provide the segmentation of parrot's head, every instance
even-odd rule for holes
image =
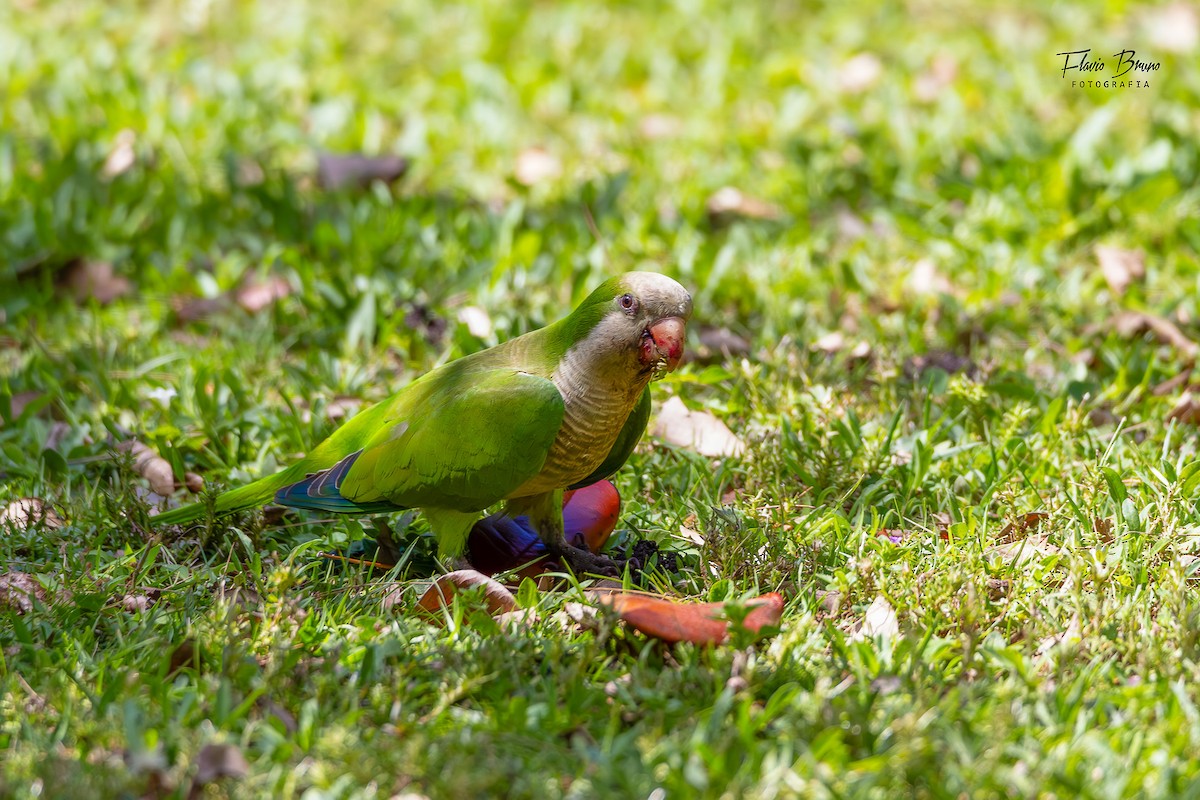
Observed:
[[[692,311],[692,297],[678,282],[661,274],[646,272],[631,272],[605,282],[592,293],[572,316],[588,327],[585,335],[588,345],[606,356],[604,360],[644,384],[645,380],[659,379],[677,367],[683,355],[686,325]]]

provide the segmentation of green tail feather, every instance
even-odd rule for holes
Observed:
[[[220,516],[264,505],[273,499],[277,491],[305,477],[305,464],[302,462],[280,472],[264,477],[245,486],[222,493],[215,499],[214,516]],[[188,505],[165,512],[152,518],[155,525],[176,525],[197,522],[207,515],[207,504],[202,502]]]

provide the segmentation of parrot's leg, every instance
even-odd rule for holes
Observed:
[[[479,517],[479,512],[462,512],[445,509],[424,508],[423,512],[428,520],[437,541],[440,556],[445,559],[458,559],[464,552],[469,532]]]
[[[559,489],[539,495],[510,501],[505,510],[509,516],[527,515],[532,526],[544,543],[551,554],[561,559],[577,575],[589,573],[611,576],[616,576],[620,574],[618,565],[612,559],[572,545],[566,540],[562,516],[563,500],[563,491]]]

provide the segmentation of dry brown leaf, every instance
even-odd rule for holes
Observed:
[[[254,277],[246,281],[236,290],[235,295],[236,302],[245,310],[250,313],[255,313],[288,296],[291,292],[291,286],[282,276],[271,276],[264,280]]]
[[[497,623],[501,628],[508,628],[512,630],[529,630],[541,619],[534,608],[528,608],[502,612],[494,617]]]
[[[1125,339],[1148,332],[1152,333],[1159,341],[1173,347],[1189,358],[1195,358],[1200,351],[1200,347],[1190,339],[1172,322],[1159,316],[1138,311],[1122,311],[1113,317],[1109,324]],[[1104,326],[1097,329],[1103,331],[1110,326]]]
[[[699,329],[698,338],[700,346],[696,351],[692,360],[702,363],[707,363],[724,359],[737,358],[746,355],[750,352],[750,343],[743,337],[723,327],[719,328],[703,326]]]
[[[1141,281],[1145,276],[1145,253],[1139,249],[1130,250],[1104,245],[1096,246],[1096,255],[1104,278],[1112,292],[1118,296],[1123,295],[1129,286],[1136,281]]]
[[[935,56],[929,68],[917,77],[914,86],[914,93],[918,100],[929,103],[936,100],[939,95],[955,81],[958,71],[958,63],[953,57],[942,53]]]
[[[1045,558],[1059,553],[1061,549],[1050,543],[1044,535],[1036,535],[1008,542],[1001,542],[991,546],[985,550],[987,555],[994,555],[1011,564],[1022,565],[1032,560]]]
[[[185,473],[184,483],[189,492],[196,494],[202,493],[205,486],[204,478],[196,473],[190,471]]]
[[[409,166],[408,160],[395,155],[375,156],[367,156],[359,154],[343,154],[321,153],[318,155],[317,172],[317,181],[319,186],[326,190],[336,190],[346,188],[367,188],[376,180],[388,184],[394,183],[406,174]]]
[[[821,608],[829,615],[836,615],[840,609],[842,598],[842,593],[837,590],[818,590],[816,593],[816,599]]]
[[[878,636],[886,638],[896,637],[899,633],[899,628],[897,616],[890,602],[882,595],[878,595],[873,601],[866,611],[863,619],[854,632],[851,638],[855,640],[870,638]]]
[[[482,587],[485,602],[490,613],[494,615],[517,610],[518,606],[515,598],[510,591],[498,582],[475,570],[468,569],[451,572],[440,577],[431,585],[417,602],[417,607],[432,614],[450,604],[453,597],[461,590]]]
[[[238,746],[230,744],[207,744],[201,749],[196,758],[196,771],[195,782],[197,786],[203,786],[225,778],[242,778],[249,772],[249,765]]]
[[[1168,415],[1168,419],[1191,425],[1200,425],[1200,397],[1189,388],[1180,397]]]
[[[1046,637],[1041,640],[1034,654],[1041,657],[1057,645],[1071,646],[1082,641],[1080,620],[1078,616],[1074,616],[1063,631]]]
[[[520,152],[517,157],[514,169],[514,174],[517,182],[525,186],[533,186],[557,178],[562,172],[562,165],[556,156],[541,147],[530,147]]]
[[[78,302],[83,303],[90,299],[94,299],[101,304],[105,305],[132,291],[132,283],[126,278],[114,273],[113,265],[109,262],[84,259],[76,259],[66,266],[57,279],[59,284]]]
[[[1018,535],[1024,535],[1031,531],[1036,530],[1049,515],[1045,512],[1027,512],[1016,521],[1006,524],[998,536],[998,542],[1010,542],[1015,540]]]
[[[621,619],[640,632],[667,642],[687,641],[703,645],[720,644],[728,639],[730,622],[722,617],[725,603],[691,603],[641,594],[614,591],[605,593],[593,592],[592,596],[598,603],[615,611]],[[778,626],[785,601],[778,593],[769,593],[745,602],[750,609],[743,622],[745,629],[756,633],[767,627]]]
[[[13,610],[20,614],[28,613],[32,610],[34,601],[44,603],[46,599],[46,592],[40,583],[31,575],[21,572],[0,573],[0,607]]]
[[[40,398],[44,397],[44,393],[36,390],[19,391],[12,395],[10,401],[10,414],[13,420],[19,419],[29,405]],[[0,427],[5,423],[0,419]]]
[[[658,140],[671,138],[677,135],[683,126],[676,117],[659,113],[651,113],[641,119],[638,126],[639,132],[643,138],[650,140]]]
[[[846,341],[844,335],[839,331],[832,331],[819,338],[813,345],[814,348],[828,354],[834,354],[842,350],[846,345]]]
[[[745,444],[720,420],[708,412],[688,410],[682,400],[676,396],[666,401],[660,410],[655,423],[654,434],[668,443],[687,448],[707,457],[741,456],[745,451]]]
[[[342,419],[361,408],[363,404],[363,399],[356,397],[343,395],[339,395],[330,401],[325,407],[325,414],[328,419],[333,420]]]
[[[777,205],[747,194],[732,186],[726,186],[716,191],[706,202],[706,210],[711,224],[716,225],[726,224],[738,218],[762,220],[778,220],[783,216],[783,212]]]
[[[945,276],[941,274],[932,260],[927,258],[921,258],[913,265],[906,279],[906,285],[911,292],[917,295],[954,294],[953,284]]]
[[[12,527],[22,531],[40,525],[48,529],[54,529],[62,526],[63,522],[53,510],[45,505],[41,498],[18,498],[10,502],[0,514],[0,527]]]
[[[116,134],[113,146],[106,158],[101,171],[103,178],[110,180],[129,170],[136,162],[136,154],[134,148],[137,139],[135,131],[129,129],[123,129]]]
[[[132,594],[123,596],[120,602],[121,608],[125,611],[131,613],[136,613],[148,610],[154,604],[154,600],[149,594]]]
[[[1175,53],[1189,53],[1195,50],[1200,43],[1200,15],[1192,4],[1185,2],[1176,2],[1169,5],[1147,10],[1143,16],[1145,29],[1150,41],[1159,49]]]
[[[493,334],[493,325],[489,314],[480,306],[469,305],[459,309],[457,316],[458,321],[466,326],[471,335],[481,339],[488,339]]]
[[[870,53],[861,53],[847,60],[841,67],[838,73],[838,83],[842,91],[850,93],[860,93],[872,87],[879,80],[883,73],[883,66],[879,58]]]
[[[173,493],[175,486],[174,474],[170,464],[145,444],[135,439],[118,444],[117,450],[124,452],[128,452],[132,455],[134,470],[149,481],[151,489],[157,494],[166,497]]]

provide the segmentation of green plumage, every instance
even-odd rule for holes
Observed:
[[[471,525],[481,511],[502,501],[549,506],[538,477],[576,469],[575,462],[560,455],[565,451],[584,465],[571,484],[581,486],[612,474],[626,461],[646,428],[650,406],[646,376],[626,387],[598,368],[595,391],[617,397],[618,418],[596,421],[613,429],[597,439],[609,444],[603,453],[573,453],[557,440],[564,427],[564,415],[574,413],[571,437],[581,425],[578,408],[591,408],[572,394],[583,380],[585,401],[590,400],[589,370],[576,368],[566,383],[560,373],[567,354],[597,332],[603,320],[621,319],[613,305],[627,288],[623,279],[612,279],[593,292],[573,314],[555,324],[441,366],[401,389],[393,396],[359,413],[292,467],[217,497],[214,510],[217,515],[252,508],[271,501],[316,510],[367,513],[420,507],[429,518],[444,555],[455,556],[461,552]],[[195,522],[206,515],[204,503],[164,512],[155,519],[161,525]],[[624,355],[605,339],[587,350],[597,365],[624,364]],[[552,452],[559,453],[557,466],[546,463]],[[611,383],[625,392],[614,396]]]

